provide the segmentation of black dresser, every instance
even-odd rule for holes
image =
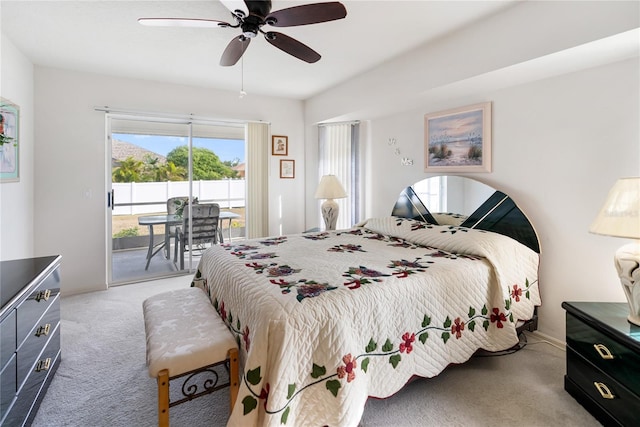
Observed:
[[[567,372],[565,376],[565,389],[596,418],[606,426],[640,426],[640,327],[628,322],[629,306],[625,303],[564,302],[562,306],[566,311]]]
[[[49,384],[60,362],[61,357],[60,346],[60,256],[43,257],[0,262],[0,298],[2,306],[0,313],[0,426],[17,426],[30,425]]]

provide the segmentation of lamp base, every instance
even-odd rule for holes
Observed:
[[[321,206],[321,210],[323,219],[325,223],[326,230],[335,230],[338,216],[339,212],[339,208],[338,204],[335,200],[331,199],[326,199]]]
[[[630,307],[630,313],[628,317],[628,321],[633,324],[640,326],[640,241],[622,246],[615,254],[615,265],[628,302]]]

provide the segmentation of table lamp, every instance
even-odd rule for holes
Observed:
[[[596,219],[591,225],[589,231],[596,234],[635,239],[635,242],[622,246],[615,254],[615,265],[630,307],[630,314],[627,321],[640,327],[640,177],[630,177],[617,180],[610,192]]]
[[[339,212],[339,208],[338,203],[333,199],[345,198],[347,195],[340,182],[335,175],[324,175],[321,179],[314,197],[317,199],[326,199],[321,206],[322,215],[326,226],[326,230],[335,230],[337,220]]]

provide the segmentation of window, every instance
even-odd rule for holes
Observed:
[[[336,227],[338,229],[349,228],[360,220],[360,169],[359,146],[359,123],[353,122],[351,123],[323,124],[319,126],[319,172],[318,181],[323,175],[332,174],[340,180],[347,194],[347,198],[337,200],[340,212]],[[323,222],[319,212],[319,224]]]

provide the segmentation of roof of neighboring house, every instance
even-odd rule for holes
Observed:
[[[150,156],[153,158],[157,158],[159,163],[166,163],[166,157],[133,144],[115,139],[112,142],[112,165],[130,157],[140,161],[144,161],[146,156]]]

